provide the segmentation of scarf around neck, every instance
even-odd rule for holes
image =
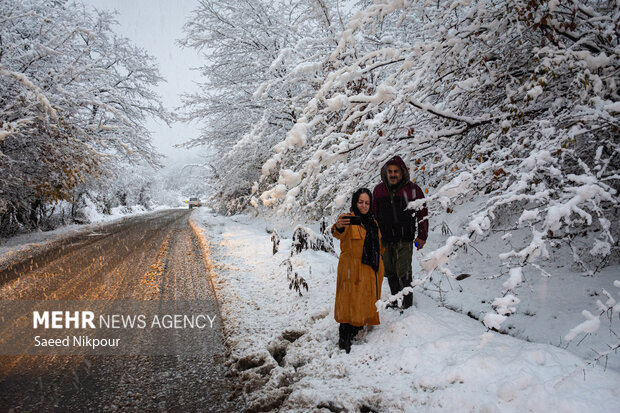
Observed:
[[[369,190],[365,188],[361,188],[353,194],[351,208],[354,214],[360,217],[363,225],[366,231],[363,247],[361,262],[372,267],[375,272],[377,272],[379,268],[380,258],[380,246],[378,226],[371,211],[362,215],[357,206],[360,194],[365,193],[370,197],[371,205],[372,203],[372,195]]]

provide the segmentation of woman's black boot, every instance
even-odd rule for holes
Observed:
[[[339,327],[339,349],[345,349],[346,353],[350,353],[351,345],[351,340],[352,336],[351,331],[351,326],[345,323],[341,323]]]
[[[345,350],[347,354],[350,353],[351,347],[351,340],[352,336],[350,331],[348,331],[345,336],[344,347]]]
[[[345,349],[346,336],[348,332],[346,328],[346,324],[342,323],[340,324],[339,325],[339,339],[338,344],[340,349]]]
[[[353,325],[347,324],[345,330],[346,330],[345,343],[345,350],[347,354],[350,353],[351,347],[351,341],[353,337],[354,337],[356,333],[356,329]]]
[[[358,334],[364,327],[362,326],[351,326],[351,339],[354,339]]]

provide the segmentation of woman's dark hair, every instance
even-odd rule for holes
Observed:
[[[364,193],[368,195],[369,197],[370,204],[372,205],[372,194],[370,190],[366,188],[360,188],[353,194],[351,204],[351,209],[354,213],[357,216],[362,215],[358,208],[357,209],[357,204],[359,200],[360,195]],[[370,209],[369,212],[370,214]]]

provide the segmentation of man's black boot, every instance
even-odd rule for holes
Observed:
[[[390,276],[386,278],[388,278],[388,282],[390,289],[391,294],[394,295],[401,291],[402,290],[402,286],[400,278],[396,276]]]
[[[410,308],[413,304],[413,293],[409,293],[403,297],[403,309],[405,309]]]

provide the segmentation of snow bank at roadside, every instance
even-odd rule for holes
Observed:
[[[257,410],[308,411],[312,409],[327,411],[465,411],[510,412],[533,411],[581,412],[595,409],[604,412],[620,411],[620,373],[598,367],[583,368],[584,360],[562,349],[546,344],[532,343],[504,335],[488,332],[480,322],[437,305],[431,298],[415,293],[416,306],[402,313],[392,310],[380,310],[382,324],[361,333],[348,355],[337,348],[337,325],[333,318],[333,305],[337,256],[322,252],[307,251],[290,258],[293,270],[308,283],[309,291],[302,296],[290,289],[282,262],[290,257],[290,236],[293,227],[246,216],[225,217],[217,216],[205,208],[194,213],[194,218],[203,228],[210,245],[216,288],[227,330],[227,339],[232,351],[229,362],[232,370],[238,374],[239,390],[248,394],[248,408]],[[279,253],[273,255],[269,232],[275,227],[282,237]],[[382,298],[387,298],[389,289],[384,283]]]

